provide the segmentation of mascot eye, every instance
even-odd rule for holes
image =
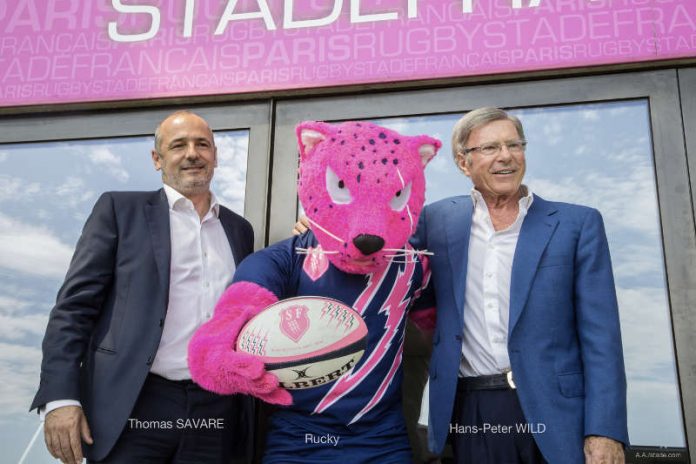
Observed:
[[[401,190],[398,191],[390,201],[390,205],[393,211],[401,211],[409,201],[411,194],[411,190],[412,184],[410,183]]]
[[[352,202],[351,194],[349,190],[345,185],[344,181],[340,179],[330,167],[327,167],[326,174],[326,188],[333,202],[337,204],[348,204]]]

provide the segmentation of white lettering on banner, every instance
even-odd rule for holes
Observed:
[[[696,0],[255,0],[0,0],[0,106],[46,102],[154,98],[245,91],[267,91],[318,86],[430,79],[601,64],[692,58],[696,49]]]
[[[407,9],[407,14],[408,18],[416,18],[417,16],[417,0],[408,0]]]
[[[186,0],[184,18],[184,24],[183,37],[191,37],[192,33],[193,24],[193,20],[195,5],[195,0]]]
[[[125,5],[119,0],[112,0],[112,5],[117,11],[122,13],[143,14],[147,14],[151,16],[151,22],[150,29],[146,32],[138,34],[122,34],[118,32],[118,26],[117,22],[109,22],[108,27],[109,38],[117,42],[131,42],[146,41],[156,36],[160,26],[160,12],[158,8],[154,6],[142,5]]]
[[[360,0],[351,0],[350,7],[350,17],[351,23],[356,24],[368,22],[375,22],[380,21],[393,20],[398,18],[398,14],[396,12],[382,13],[377,13],[366,15],[362,15],[360,12]]]
[[[473,4],[474,0],[462,0],[462,13],[473,13]],[[523,0],[510,0],[512,9],[520,9],[524,8]],[[541,0],[529,0],[528,7],[531,8],[538,8],[541,4]],[[572,0],[575,2],[577,0]],[[587,0],[592,1],[594,0]]]
[[[523,0],[512,0],[512,8],[515,9],[519,9],[523,8],[522,1]],[[529,7],[531,8],[535,8],[539,6],[541,1],[542,0],[530,0],[529,3]]]
[[[258,12],[240,13],[233,13],[238,0],[229,0],[224,13],[221,18],[215,32],[215,35],[223,34],[229,22],[234,20],[253,19],[259,18],[263,19],[268,30],[275,30],[276,27],[266,0],[257,0],[260,9]]]
[[[302,28],[309,27],[318,27],[328,25],[334,22],[338,18],[343,5],[343,0],[335,0],[333,9],[329,15],[323,18],[300,20],[293,20],[293,12],[294,0],[286,0],[284,4],[284,29]],[[408,0],[410,2],[416,0]]]
[[[534,9],[536,13],[551,16],[592,11],[607,15],[625,6],[625,12],[640,11],[638,23],[643,25],[638,33],[649,34],[653,27],[658,27],[656,33],[663,34],[676,27],[694,27],[693,13],[683,0],[465,0],[450,2],[411,0],[391,1],[392,11],[374,11],[388,2],[371,0],[323,0],[319,1],[295,0],[244,0],[227,0],[223,10],[221,0],[178,0],[174,2],[160,2],[154,5],[152,0],[0,0],[0,33],[65,31],[101,27],[114,42],[142,42],[168,32],[175,32],[183,40],[197,36],[201,20],[219,37],[238,25],[247,28],[257,25],[261,33],[281,27],[289,32],[308,28],[335,27],[339,30],[356,30],[363,25],[373,26],[385,21],[400,20],[402,25],[411,26],[416,22],[432,24],[433,13],[453,21],[464,15],[474,24],[487,19],[516,19],[521,9]],[[661,4],[675,4],[669,8],[663,8]],[[622,27],[625,22],[614,24]],[[344,15],[345,21],[338,21]]]
[[[162,20],[160,6],[124,4],[122,0],[111,0],[111,5],[116,12],[129,15],[146,14],[151,17],[150,27],[146,32],[128,33],[119,30],[118,21],[108,22],[108,35],[114,42],[140,42],[150,40],[158,34]],[[262,19],[267,31],[278,29],[269,7],[268,0],[255,0],[259,10],[250,12],[235,12],[240,0],[228,0],[224,10],[218,21],[214,33],[217,36],[225,34],[231,22]],[[332,25],[339,18],[344,5],[344,0],[332,0],[330,12],[326,16],[308,19],[295,19],[296,0],[283,0],[283,29],[289,30]],[[362,0],[349,0],[350,6],[349,24],[354,25],[395,20],[399,19],[399,11],[365,13],[362,7]],[[40,25],[37,8],[33,0],[21,0],[10,21],[15,26],[30,26],[38,32]],[[197,5],[196,0],[184,0],[181,36],[188,39],[193,36]],[[54,15],[46,19],[47,27],[57,19],[69,21],[70,27],[74,28],[76,8],[79,4],[75,2],[68,11],[55,11],[56,0],[48,0]],[[542,0],[502,0],[500,3],[509,5],[509,11],[524,8],[524,2],[528,2],[528,8],[539,8],[542,4]],[[419,0],[406,0],[406,19],[417,19]],[[463,13],[474,13],[474,0],[462,0],[461,9]],[[176,21],[177,17],[169,15],[167,21]],[[210,12],[202,16],[209,18]],[[497,8],[503,6],[496,3]]]

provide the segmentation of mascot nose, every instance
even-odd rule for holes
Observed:
[[[384,245],[384,241],[381,237],[373,235],[365,234],[361,234],[353,239],[353,244],[365,255],[369,255],[378,251],[382,249]]]

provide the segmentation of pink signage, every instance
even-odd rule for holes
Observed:
[[[681,58],[696,56],[696,0],[0,0],[0,106],[136,99],[236,93],[366,83],[389,82]]]

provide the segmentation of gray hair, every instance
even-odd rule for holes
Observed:
[[[189,110],[177,110],[166,117],[159,123],[155,131],[154,136],[154,149],[159,156],[161,153],[161,128],[164,122],[170,119],[183,115],[192,115],[197,117],[201,119],[207,123],[207,121],[199,115]],[[213,144],[214,146],[214,134],[211,128],[208,126]]]
[[[511,115],[500,109],[492,107],[484,107],[470,111],[457,121],[454,127],[452,135],[452,148],[453,156],[456,163],[457,154],[464,154],[465,146],[473,130],[498,120],[507,120],[513,123],[521,139],[525,139],[524,131],[521,121],[515,116]]]

